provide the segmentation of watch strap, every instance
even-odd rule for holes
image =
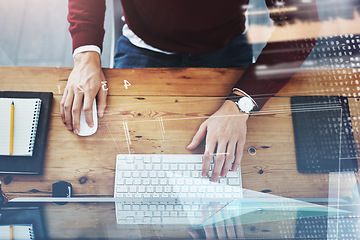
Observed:
[[[236,103],[237,103],[240,98],[245,97],[245,96],[240,95],[233,93],[227,97],[226,100],[230,100]]]
[[[247,97],[247,96],[240,95],[233,93],[227,97],[226,100],[230,100],[234,102],[237,106],[240,111],[245,113],[250,114],[253,109],[254,111],[254,108],[257,106],[253,103],[253,108],[252,110],[248,111],[247,111],[243,109],[241,109],[240,105],[239,107],[239,103],[238,103],[241,98],[247,98],[252,102],[253,102],[252,99]]]

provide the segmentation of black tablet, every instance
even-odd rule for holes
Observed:
[[[322,173],[352,171],[358,172],[358,166],[355,145],[352,128],[350,113],[347,98],[338,96],[293,96],[291,99],[291,104],[296,153],[297,165],[298,171],[302,173]]]

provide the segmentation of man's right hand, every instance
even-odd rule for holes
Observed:
[[[102,71],[101,66],[100,55],[96,52],[88,52],[78,53],[74,58],[74,67],[70,75],[64,91],[63,97],[60,103],[60,112],[63,123],[67,126],[68,130],[73,131],[74,134],[78,134],[80,130],[80,115],[82,106],[84,103],[84,109],[85,119],[90,128],[94,125],[92,115],[92,105],[95,98],[97,96],[98,117],[103,117],[106,106],[106,99],[108,90],[105,77]]]

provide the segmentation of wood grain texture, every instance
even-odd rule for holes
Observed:
[[[11,177],[11,182],[5,188],[10,197],[27,196],[50,196],[52,182],[63,180],[71,182],[74,186],[74,196],[112,196],[114,182],[115,156],[119,153],[190,153],[186,147],[202,122],[220,107],[225,96],[242,73],[242,69],[104,69],[110,88],[105,118],[99,119],[99,129],[93,137],[78,137],[67,131],[60,118],[59,104],[71,68],[46,68],[0,67],[0,82],[1,90],[53,91],[55,96],[53,105],[44,175],[40,176],[3,176],[2,178]],[[248,133],[242,162],[243,184],[245,188],[261,191],[270,191],[275,194],[287,197],[327,197],[328,175],[313,174],[309,175],[297,173],[289,96],[296,94],[328,94],[323,89],[324,81],[317,82],[310,76],[322,74],[306,71],[299,73],[273,98],[267,103],[260,114],[252,116],[248,122]],[[351,98],[350,103],[353,120],[355,140],[359,140],[358,123],[360,105],[356,98]],[[192,153],[201,153],[205,150],[203,143]],[[132,84],[127,90],[123,85],[124,78]],[[249,147],[254,147],[257,151],[255,155],[248,154]],[[341,94],[341,89],[334,89],[334,93]],[[129,142],[125,139],[129,135]],[[352,88],[357,88],[353,83]]]

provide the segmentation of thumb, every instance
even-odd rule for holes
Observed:
[[[192,150],[196,148],[201,142],[204,138],[206,134],[207,130],[207,123],[205,122],[201,124],[198,130],[194,136],[191,142],[187,147],[188,150]]]

